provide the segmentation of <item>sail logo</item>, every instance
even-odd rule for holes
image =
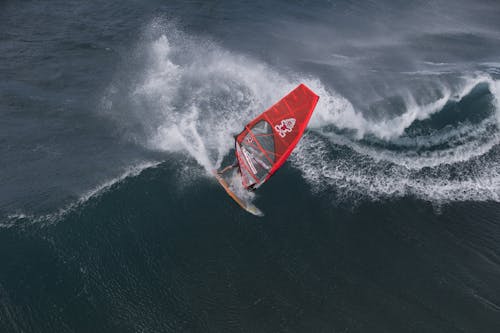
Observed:
[[[279,125],[275,125],[274,128],[283,139],[287,134],[288,133],[292,131],[295,125],[296,121],[296,119],[294,118],[289,118],[287,119],[283,119]]]

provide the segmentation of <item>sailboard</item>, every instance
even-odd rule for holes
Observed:
[[[317,104],[319,97],[304,84],[300,84],[279,101],[247,124],[242,132],[235,137],[235,151],[242,184],[245,189],[255,190],[268,180],[283,164],[290,155],[302,136]],[[239,201],[243,201],[233,193],[228,193],[239,205],[246,209]]]
[[[228,183],[223,177],[223,176],[217,173],[217,170],[213,170],[213,173],[216,178],[220,184],[225,190],[228,195],[242,208],[248,212],[256,216],[262,216],[264,215],[261,210],[254,205],[250,202],[241,198],[232,190],[230,185]]]

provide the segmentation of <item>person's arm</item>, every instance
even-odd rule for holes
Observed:
[[[220,171],[218,171],[218,174],[222,174],[238,166],[238,163],[239,165],[237,158],[233,164],[226,167]]]
[[[233,165],[230,165],[228,166],[223,169],[219,171],[218,170],[218,174],[222,174],[229,170],[233,168]]]

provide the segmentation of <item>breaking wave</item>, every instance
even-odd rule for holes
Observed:
[[[0,221],[0,228],[8,228],[20,225],[26,226],[26,224],[35,224],[39,227],[45,227],[57,222],[79,207],[87,203],[90,199],[98,197],[103,194],[129,177],[135,177],[145,170],[156,167],[161,163],[159,162],[145,162],[127,167],[119,176],[105,181],[81,195],[77,200],[63,207],[52,213],[40,215],[28,214],[20,212],[9,214],[4,221]]]
[[[445,103],[431,112],[426,108],[410,108],[400,119],[405,118],[413,121],[385,121],[376,124],[371,128],[367,124],[368,132],[372,135],[347,135],[337,128],[319,127],[305,138],[292,158],[292,163],[301,170],[304,177],[311,185],[314,191],[331,191],[336,200],[368,197],[374,199],[408,195],[440,203],[469,200],[482,201],[489,200],[500,201],[500,144],[498,92],[499,83],[486,74],[466,79],[467,83],[461,91],[448,94],[455,97],[446,99]],[[432,114],[451,112],[471,112],[479,113],[480,110],[468,110],[460,106],[461,101],[470,95],[474,89],[485,84],[488,91],[484,94],[489,100],[489,110],[484,111],[481,120],[472,121],[465,116],[463,121],[449,123],[438,129],[431,129],[424,127],[432,124]],[[379,132],[383,127],[392,128],[387,124],[392,124],[393,130]],[[421,128],[411,131],[411,127],[418,127],[420,124]],[[400,133],[397,135],[384,135],[387,133]],[[470,117],[477,117],[477,113]]]
[[[435,79],[434,92],[424,99],[412,90],[398,96],[399,103],[395,111],[374,115],[373,111],[356,105],[314,77],[298,73],[280,72],[257,60],[226,50],[213,41],[198,39],[181,32],[173,26],[159,20],[149,26],[130,64],[131,79],[121,77],[114,82],[103,100],[103,110],[119,124],[127,137],[157,151],[186,153],[198,163],[189,166],[188,182],[221,166],[233,147],[233,136],[239,132],[244,124],[267,108],[301,82],[305,83],[321,97],[311,121],[308,132],[291,157],[292,165],[299,169],[315,192],[327,191],[335,194],[335,200],[349,200],[360,197],[379,198],[410,195],[434,201],[475,200],[500,200],[500,174],[498,159],[498,145],[500,141],[498,96],[500,92],[499,83],[486,73],[473,73],[450,81]],[[448,112],[485,85],[491,108],[479,116],[465,116],[460,120],[435,128],[429,125],[435,116]]]

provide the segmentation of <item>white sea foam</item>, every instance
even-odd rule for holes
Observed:
[[[384,118],[380,120],[376,120],[368,119],[360,110],[356,110],[350,102],[341,96],[332,91],[327,90],[319,81],[310,81],[311,85],[320,97],[320,101],[313,117],[312,116],[310,127],[315,128],[319,128],[329,125],[334,125],[339,128],[353,130],[356,134],[356,138],[360,139],[366,135],[371,134],[381,139],[386,140],[396,138],[402,135],[406,129],[416,121],[426,119],[433,114],[441,110],[448,102],[460,100],[471,92],[474,87],[481,83],[485,83],[489,85],[490,89],[494,90],[497,84],[492,78],[485,74],[480,74],[469,77],[464,77],[458,86],[453,88],[442,85],[440,91],[442,96],[434,101],[424,105],[418,104],[409,92],[405,97],[406,110],[400,115],[390,118]]]
[[[117,83],[111,84],[103,99],[103,111],[118,122],[138,124],[145,136],[133,139],[150,149],[190,155],[201,167],[196,169],[186,166],[184,181],[189,182],[197,176],[209,174],[213,168],[219,168],[233,146],[233,136],[241,130],[243,125],[266,109],[303,81],[321,98],[308,127],[319,135],[307,135],[292,156],[292,164],[299,169],[314,191],[336,191],[337,199],[367,196],[375,199],[388,196],[415,195],[425,199],[442,201],[459,200],[500,200],[500,175],[498,156],[481,160],[472,174],[463,165],[487,156],[500,142],[500,83],[487,74],[479,73],[463,77],[452,83],[433,79],[439,92],[433,100],[422,103],[409,91],[400,95],[404,103],[404,109],[395,114],[376,118],[370,117],[369,110],[363,110],[316,78],[298,73],[280,73],[263,62],[226,50],[215,43],[190,36],[161,21],[155,21],[147,30],[138,48],[139,66],[130,70],[134,78],[122,90]],[[448,102],[460,100],[480,84],[486,84],[493,97],[497,112],[477,124],[465,124],[428,135],[411,138],[402,135],[415,121],[424,120],[441,111]],[[158,164],[154,162],[132,166],[122,174],[81,195],[78,200],[54,213],[37,217],[22,213],[12,214],[0,226],[9,228],[19,220],[49,223],[58,220],[69,212],[123,180]],[[361,141],[368,135],[401,148],[396,151]],[[459,175],[456,179],[445,176],[448,165],[455,165]],[[123,99],[130,108],[122,109],[116,107],[116,100]],[[349,131],[349,135],[337,134],[332,128]],[[340,147],[348,149],[348,153],[334,154]],[[126,131],[133,136],[134,124]],[[434,149],[441,144],[447,148]]]
[[[434,167],[446,164],[451,164],[468,161],[473,158],[481,156],[489,152],[492,148],[500,143],[500,133],[491,130],[496,121],[489,118],[477,125],[463,125],[455,130],[446,129],[446,132],[437,134],[427,137],[405,138],[405,140],[398,140],[394,141],[399,147],[406,148],[397,152],[390,150],[367,145],[347,137],[339,135],[334,132],[318,132],[323,136],[329,138],[333,144],[346,146],[359,154],[368,156],[376,162],[383,161],[390,162],[404,167],[410,169],[419,170],[423,168]],[[435,146],[445,144],[451,148],[435,150],[426,150]]]
[[[442,110],[447,103],[460,100],[467,95],[479,84],[486,84],[498,103],[499,84],[486,74],[474,74],[451,83],[440,83],[439,92],[434,99],[422,104],[409,92],[401,96],[404,102],[404,110],[395,115],[373,119],[366,111],[359,110],[347,99],[325,85],[318,79],[309,76],[285,75],[256,60],[227,51],[215,43],[197,40],[178,31],[167,25],[155,24],[149,30],[146,45],[145,69],[140,81],[136,82],[129,97],[136,110],[140,108],[142,127],[149,129],[144,144],[151,149],[189,154],[201,167],[201,174],[208,174],[214,168],[218,168],[233,146],[232,136],[240,131],[243,125],[268,107],[301,82],[305,83],[321,97],[308,127],[321,136],[310,134],[304,139],[292,156],[292,164],[301,170],[305,179],[311,184],[314,191],[336,191],[339,197],[349,198],[362,196],[376,198],[411,194],[430,200],[499,200],[499,172],[495,162],[479,163],[479,169],[472,174],[462,165],[487,155],[500,142],[498,106],[494,115],[477,124],[467,123],[415,138],[401,136],[416,121],[423,120]],[[401,149],[391,150],[381,145],[371,145],[361,138],[371,135],[384,143],[395,145]],[[448,165],[455,165],[459,175],[456,179],[445,175]],[[349,135],[337,134],[330,127],[349,131]],[[340,147],[345,147],[342,154],[334,154]]]
[[[454,88],[442,88],[442,97],[427,105],[418,105],[410,98],[406,99],[407,110],[400,116],[386,120],[368,120],[347,101],[340,103],[336,98],[332,104],[328,99],[332,95],[326,94],[327,100],[311,124],[316,134],[307,136],[299,146],[291,158],[293,165],[299,169],[314,191],[335,191],[335,200],[352,199],[358,197],[377,199],[396,196],[413,195],[426,200],[442,202],[461,200],[489,200],[500,201],[500,162],[496,153],[491,154],[492,150],[500,144],[500,110],[499,106],[500,84],[486,74],[476,74],[465,78]],[[450,101],[458,101],[468,94],[479,84],[486,84],[494,99],[495,112],[478,123],[464,123],[422,136],[413,138],[400,136],[415,120],[422,120],[443,109],[444,105]],[[371,134],[383,141],[401,149],[392,150],[381,145],[374,145],[365,140],[358,140],[367,134]],[[339,134],[324,126],[330,124],[356,131],[356,137]],[[447,148],[439,148],[440,144]]]
[[[304,177],[314,191],[322,192],[335,190],[335,201],[352,200],[359,197],[376,199],[409,195],[413,195],[423,199],[438,202],[445,202],[461,200],[489,200],[500,201],[500,171],[497,163],[485,162],[484,168],[473,173],[466,173],[461,179],[454,179],[448,176],[446,171],[440,172],[431,169],[428,173],[417,172],[383,161],[376,162],[367,156],[354,154],[339,154],[337,158],[332,158],[332,149],[326,142],[307,137],[299,147],[297,153],[293,154],[291,160],[294,166],[301,170]]]
[[[143,81],[138,84],[131,98],[147,106],[149,112],[156,113],[156,128],[151,132],[146,144],[153,149],[167,151],[185,151],[209,172],[215,167],[219,167],[224,157],[233,146],[232,137],[240,131],[244,123],[251,119],[291,88],[292,84],[264,65],[224,50],[214,44],[206,43],[202,45],[182,34],[176,32],[174,40],[170,40],[166,35],[162,35],[151,43],[150,58],[147,71]],[[189,53],[180,59],[180,53],[185,52]],[[152,121],[146,114],[144,122]]]
[[[50,225],[59,221],[65,216],[91,199],[98,197],[106,192],[111,188],[125,179],[130,177],[134,177],[138,175],[144,170],[158,166],[161,162],[143,162],[128,167],[118,176],[103,182],[82,194],[77,200],[58,210],[52,213],[43,215],[28,214],[21,212],[14,213],[8,215],[6,221],[0,223],[0,227],[7,228],[18,225],[18,221],[21,221],[36,224],[41,227]]]

